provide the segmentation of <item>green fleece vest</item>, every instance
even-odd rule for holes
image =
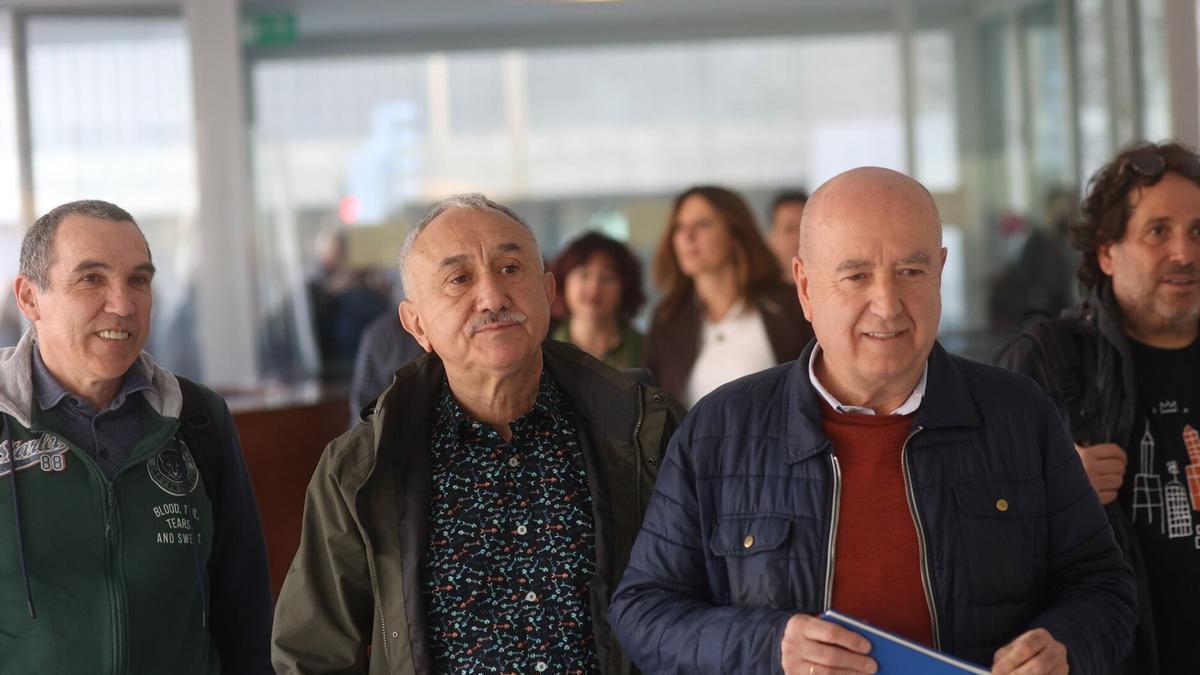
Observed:
[[[205,585],[213,530],[212,505],[195,464],[177,436],[178,420],[159,416],[143,401],[143,436],[120,473],[110,483],[87,453],[60,435],[61,422],[52,411],[35,417],[33,430],[22,428],[11,416],[4,420],[16,452],[5,443],[0,454],[0,673],[77,673],[214,675],[219,672],[218,655],[202,619],[204,591],[199,585],[197,563]],[[26,605],[13,501],[14,477],[19,498],[22,535],[36,618],[31,618]]]

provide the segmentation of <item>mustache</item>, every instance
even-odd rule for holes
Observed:
[[[1197,268],[1194,262],[1182,265],[1171,265],[1163,272],[1163,276],[1183,275],[1192,276],[1196,276],[1197,272]]]
[[[468,326],[468,332],[471,336],[483,329],[496,324],[522,324],[527,320],[527,316],[519,311],[503,309],[496,311],[488,311],[473,319]]]

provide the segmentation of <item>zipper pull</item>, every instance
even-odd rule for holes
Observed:
[[[106,507],[105,534],[106,538],[110,536],[112,519],[115,508],[115,499],[112,488],[109,486],[105,486],[107,506]]]

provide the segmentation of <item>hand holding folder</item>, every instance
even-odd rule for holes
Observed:
[[[786,626],[781,646],[781,664],[785,675],[809,675],[820,667],[824,673],[827,669],[841,672],[871,674],[878,672],[878,665],[867,653],[871,648],[870,642],[860,634],[823,618],[804,614],[796,614],[791,616]]]

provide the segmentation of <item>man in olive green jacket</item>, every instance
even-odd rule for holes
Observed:
[[[405,326],[430,354],[405,367],[358,425],[328,446],[309,486],[301,543],[277,604],[271,656],[278,673],[566,672],[625,673],[631,670],[606,620],[609,599],[625,568],[666,444],[683,411],[669,396],[608,367],[570,345],[545,340],[554,285],[527,226],[510,210],[479,195],[466,195],[436,205],[413,230],[400,252],[407,297],[399,310]]]

